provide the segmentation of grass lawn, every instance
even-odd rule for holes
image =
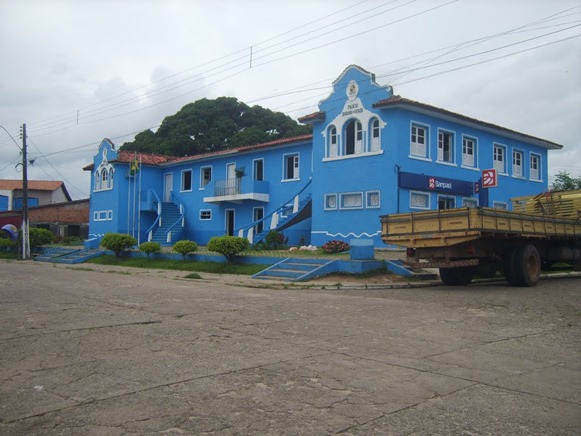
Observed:
[[[268,267],[270,265],[205,262],[199,262],[187,260],[167,259],[128,258],[122,257],[116,257],[112,255],[105,255],[90,260],[84,263],[92,264],[107,265],[152,269],[156,269],[177,270],[195,272],[202,272],[224,274],[229,274],[252,275]]]

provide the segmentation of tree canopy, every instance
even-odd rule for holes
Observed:
[[[581,189],[581,176],[577,178],[572,177],[567,171],[559,171],[555,176],[554,180],[550,187],[551,191],[567,191]]]
[[[231,97],[222,97],[215,99],[202,99],[184,106],[174,115],[166,117],[157,131],[145,130],[136,135],[134,141],[124,143],[121,148],[125,151],[137,151],[174,156],[184,156],[224,150],[230,148],[266,142],[310,133],[312,127],[300,125],[286,114],[272,111],[256,105],[251,107]]]

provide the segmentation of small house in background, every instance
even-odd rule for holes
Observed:
[[[57,203],[70,202],[72,200],[63,182],[59,181],[28,180],[28,206],[31,207],[49,205]],[[23,181],[15,179],[0,180],[0,211],[22,210],[23,188]]]
[[[43,228],[51,231],[57,239],[72,237],[83,239],[87,238],[88,234],[89,208],[89,199],[73,201],[62,181],[52,181],[28,180],[28,187],[29,223],[32,228]],[[22,222],[22,212],[23,184],[22,180],[0,180],[0,227],[9,223],[20,229]]]

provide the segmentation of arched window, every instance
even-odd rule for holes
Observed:
[[[105,167],[102,171],[101,184],[101,189],[107,189],[109,185],[109,173],[107,169]]]
[[[328,157],[336,157],[338,154],[337,130],[335,126],[331,126],[329,129],[328,136]]]
[[[114,168],[111,168],[110,171],[109,175],[109,179],[108,188],[111,189],[113,188],[114,170]]]
[[[349,155],[358,154],[362,153],[362,148],[363,138],[362,127],[361,123],[357,120],[351,120],[347,125],[345,131],[345,155]]]
[[[99,170],[98,169],[95,173],[94,182],[94,190],[97,191],[101,189],[101,175]]]
[[[380,124],[378,118],[373,118],[370,125],[371,129],[370,144],[369,151],[376,151],[380,150],[381,143],[380,134]]]

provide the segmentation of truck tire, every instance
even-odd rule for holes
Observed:
[[[516,278],[516,282],[517,286],[530,287],[535,286],[538,282],[540,278],[541,265],[540,258],[538,251],[534,245],[525,245],[516,250],[514,261],[514,270]]]
[[[464,286],[470,284],[474,275],[475,271],[474,267],[454,267],[450,268],[439,268],[440,277],[442,281],[445,285],[452,286]]]

